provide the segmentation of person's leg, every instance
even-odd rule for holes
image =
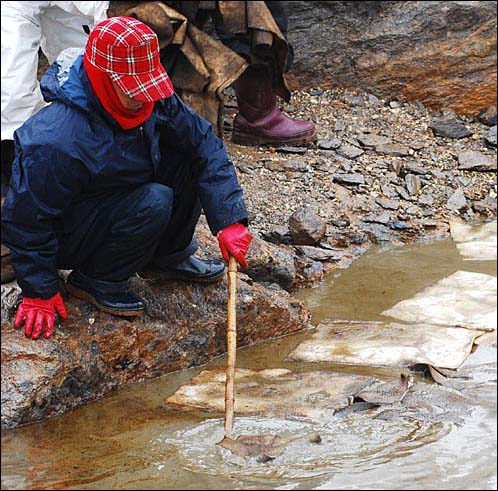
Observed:
[[[198,247],[194,234],[201,211],[201,205],[197,190],[198,170],[194,161],[186,159],[184,155],[177,153],[163,142],[161,149],[161,154],[166,156],[167,161],[162,166],[162,172],[156,179],[173,190],[174,196],[171,218],[167,227],[159,239],[153,258],[140,274],[145,278],[154,279],[177,279],[202,282],[210,282],[220,279],[224,271],[224,263],[220,261],[199,260],[194,255]]]
[[[311,121],[292,119],[281,112],[277,105],[277,99],[272,86],[274,65],[270,61],[256,65],[250,65],[234,84],[239,112],[234,119],[233,125],[232,142],[243,145],[307,145],[315,139],[316,128]],[[250,62],[251,56],[250,40],[248,35],[234,35],[224,31],[221,16],[217,15],[214,20],[218,36],[222,42]],[[266,4],[283,35],[287,38],[288,20],[285,2],[281,1],[267,1]],[[289,69],[293,59],[293,50],[289,42],[285,71]]]
[[[64,217],[64,229],[58,233],[60,246],[59,261],[59,269],[74,269],[68,279],[67,288],[70,294],[89,301],[102,310],[118,315],[137,315],[143,312],[143,302],[127,291],[126,284],[129,277],[140,270],[152,257],[159,241],[170,220],[173,201],[173,193],[171,189],[158,183],[149,183],[135,188],[120,190],[97,199],[76,204]]]
[[[13,135],[15,130],[40,109],[45,106],[40,90],[37,78],[38,58],[38,50],[40,45],[41,31],[39,20],[41,10],[46,2],[13,2],[3,1],[1,5],[1,79],[1,180],[2,196],[5,196],[11,174],[11,169],[14,158],[14,146]]]

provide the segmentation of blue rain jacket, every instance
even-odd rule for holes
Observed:
[[[37,113],[15,132],[16,157],[12,171],[12,177],[2,212],[2,242],[10,248],[18,281],[26,297],[51,298],[58,290],[57,258],[58,244],[56,231],[68,226],[85,226],[81,224],[64,224],[63,214],[75,203],[117,189],[155,181],[161,174],[162,167],[170,164],[181,165],[182,159],[194,159],[199,170],[198,192],[211,232],[215,235],[223,228],[231,224],[247,220],[247,213],[233,164],[229,159],[224,144],[214,133],[211,124],[194,112],[175,94],[169,98],[156,102],[152,115],[141,127],[125,130],[106,112],[92,91],[80,56],[71,68],[68,79],[60,85],[57,75],[59,67],[56,62],[48,69],[41,83],[42,94],[51,104]],[[160,132],[161,136],[161,155],[159,142]]]

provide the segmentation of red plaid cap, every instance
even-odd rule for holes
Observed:
[[[107,19],[97,24],[90,34],[85,50],[85,56],[88,61],[97,68],[110,74],[110,78],[129,96],[139,101],[150,102],[169,97],[174,93],[174,88],[164,68],[161,64],[158,40],[157,36],[152,29],[137,19],[129,17],[122,16]]]

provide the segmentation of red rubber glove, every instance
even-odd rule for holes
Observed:
[[[224,260],[228,262],[229,258],[229,254],[233,256],[244,270],[248,267],[245,257],[253,237],[245,226],[239,223],[235,223],[222,229],[218,234],[218,240],[220,249]]]
[[[25,317],[25,333],[26,337],[31,337],[35,340],[39,338],[42,332],[44,323],[46,326],[44,336],[46,339],[50,338],[54,329],[55,314],[54,307],[62,319],[67,319],[67,311],[59,292],[56,295],[46,300],[39,298],[24,298],[18,308],[14,323],[16,329],[20,327]]]

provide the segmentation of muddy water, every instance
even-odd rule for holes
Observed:
[[[178,412],[163,406],[164,399],[202,370],[198,368],[169,375],[149,382],[126,387],[111,396],[57,418],[22,428],[2,431],[2,489],[365,489],[496,489],[496,384],[474,392],[477,402],[470,411],[424,403],[420,411],[412,409],[390,415],[383,407],[357,413],[346,413],[315,424],[299,421],[241,417],[235,419],[234,434],[276,433],[282,436],[294,436],[317,430],[324,440],[319,446],[305,443],[293,445],[274,461],[266,464],[237,458],[214,444],[223,437],[223,415]],[[372,250],[348,269],[332,273],[324,285],[299,293],[313,313],[313,324],[326,319],[383,320],[381,312],[459,269],[496,275],[496,261],[462,261],[452,241],[446,241],[412,247]],[[282,361],[286,355],[311,333],[304,332],[238,351],[238,366],[256,369],[285,367],[295,370],[310,370],[310,365]],[[311,369],[324,368],[378,376],[385,374],[383,369],[312,364]],[[225,358],[213,360],[209,367],[224,366]],[[416,375],[419,384],[430,384]]]

